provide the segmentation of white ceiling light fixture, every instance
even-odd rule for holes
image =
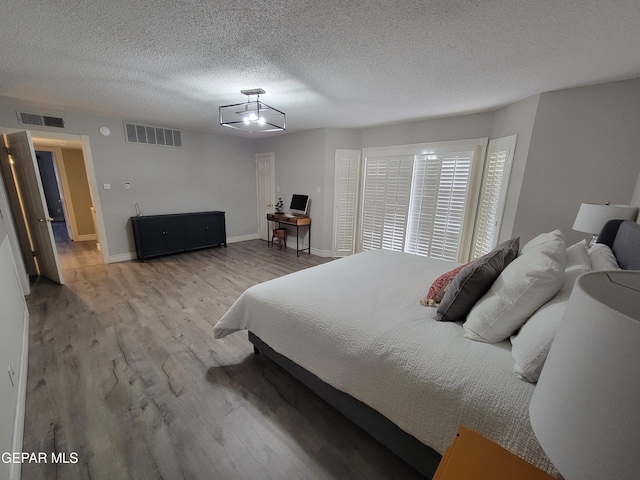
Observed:
[[[284,131],[286,126],[286,117],[285,113],[270,106],[260,101],[260,95],[265,93],[264,89],[256,88],[257,89],[243,90],[240,92],[248,97],[248,102],[222,106],[219,107],[219,117],[221,125],[237,129],[251,133],[257,133],[279,131]],[[256,96],[256,99],[252,101],[250,96]]]

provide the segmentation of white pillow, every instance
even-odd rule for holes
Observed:
[[[565,279],[563,285],[556,295],[533,314],[520,329],[518,333],[511,337],[512,349],[512,354],[515,361],[514,372],[519,378],[532,383],[537,382],[547,357],[550,348],[563,315],[577,277],[582,274],[591,270],[589,266],[583,264],[570,266],[565,271]]]
[[[541,306],[554,296],[563,284],[564,280],[566,257],[566,250],[562,233],[557,229],[556,231],[539,235],[523,247],[520,255],[505,268],[488,291],[473,307],[463,325],[465,338],[491,343],[499,342],[509,337]]]
[[[592,267],[591,262],[588,252],[587,244],[586,240],[582,240],[572,245],[566,249],[566,268],[574,266],[582,266],[587,267],[590,271]]]
[[[591,261],[592,267],[594,271],[603,270],[619,270],[620,267],[615,256],[610,247],[604,244],[596,243],[589,250],[589,256]]]

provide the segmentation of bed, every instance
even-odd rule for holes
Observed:
[[[622,268],[639,269],[640,224],[616,221],[608,223],[600,236],[600,246],[588,251],[584,241],[567,248],[559,231],[541,235],[546,243],[553,236],[554,265],[544,262],[535,280],[553,270],[553,286],[537,299],[542,305],[511,305],[508,312],[520,310],[527,318],[502,340],[478,341],[470,317],[477,318],[484,308],[514,284],[518,268],[535,263],[530,255],[551,247],[537,238],[527,243],[501,271],[473,307],[466,321],[437,321],[442,309],[421,305],[427,289],[452,271],[467,271],[447,262],[382,250],[360,253],[257,285],[245,291],[213,328],[217,339],[239,330],[247,330],[256,351],[267,355],[429,479],[432,475],[446,447],[450,445],[460,424],[476,431],[548,472],[556,473],[536,440],[529,423],[528,408],[543,361],[539,350],[548,350],[576,276],[593,268],[590,255],[599,259],[598,268],[615,268],[615,258],[620,258]]]

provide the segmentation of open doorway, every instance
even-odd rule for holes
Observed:
[[[35,152],[43,187],[47,207],[49,216],[52,220],[52,226],[55,242],[59,243],[72,240],[69,230],[61,192],[60,178],[55,162],[54,152],[50,151],[36,149]]]
[[[50,218],[56,246],[62,269],[90,266],[104,263],[101,251],[101,245],[98,240],[95,213],[82,145],[79,141],[64,141],[42,138],[34,134],[33,142]]]
[[[27,276],[41,275],[61,284],[63,283],[62,269],[108,263],[108,245],[100,238],[105,238],[105,231],[88,136],[6,128],[2,128],[7,149],[0,149],[0,165],[7,189],[9,205],[16,229],[17,237]],[[49,209],[43,187],[44,183],[56,184],[59,198],[54,193],[49,200]],[[59,221],[64,226],[55,229],[62,235],[55,235],[60,242],[55,242],[53,228]],[[36,157],[37,149],[41,158],[46,157],[40,166]],[[80,179],[83,187],[72,186]],[[40,169],[50,173],[41,176]],[[79,189],[84,195],[78,196]]]

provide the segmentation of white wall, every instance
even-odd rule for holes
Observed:
[[[28,314],[9,238],[12,233],[9,223],[11,218],[1,202],[0,207],[0,304],[1,308],[0,321],[0,368],[4,374],[0,376],[0,430],[0,452],[20,451],[22,444],[22,432],[23,424],[27,366],[26,364],[28,328]],[[15,474],[14,467],[19,473],[19,466],[0,462],[0,478],[11,478]],[[7,372],[10,366],[15,373],[12,383]],[[0,180],[0,195],[4,197],[4,184]]]
[[[545,93],[540,96],[516,213],[513,232],[526,241],[540,232],[560,228],[564,233],[568,244],[589,236],[571,230],[581,202],[630,204],[640,173],[640,146],[638,142],[640,123],[640,79]]]
[[[103,214],[110,257],[125,256],[135,251],[129,218],[136,214],[134,203],[138,202],[144,214],[176,213],[193,211],[220,210],[226,211],[227,237],[257,235],[254,148],[252,139],[217,135],[199,132],[183,131],[183,148],[175,148],[125,143],[123,119],[89,116],[70,112],[51,110],[3,99],[0,102],[0,128],[25,128],[17,123],[16,109],[63,117],[65,122],[65,129],[38,127],[30,129],[60,133],[89,135],[97,183],[100,187],[98,192]],[[110,127],[111,135],[105,138],[98,133],[99,126]],[[106,182],[112,186],[110,190],[101,189]],[[132,186],[127,191],[124,187],[126,181]],[[155,125],[153,118],[144,123]]]

